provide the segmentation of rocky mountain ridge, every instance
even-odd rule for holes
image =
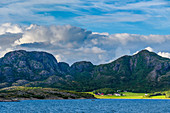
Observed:
[[[0,87],[15,86],[34,86],[49,87],[53,87],[63,89],[82,91],[87,91],[106,87],[108,88],[125,89],[139,91],[145,91],[170,89],[170,59],[161,57],[155,53],[147,51],[148,50],[143,50],[136,54],[132,56],[123,56],[112,62],[107,64],[98,65],[94,65],[90,62],[85,61],[77,62],[70,66],[64,62],[58,62],[53,55],[45,52],[40,52],[34,51],[30,52],[23,50],[13,51],[8,53],[2,58],[0,58]]]

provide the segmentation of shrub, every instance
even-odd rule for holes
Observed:
[[[170,98],[170,92],[169,90],[166,94],[166,98]]]

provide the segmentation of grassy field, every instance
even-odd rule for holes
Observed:
[[[126,92],[122,92],[120,93],[126,95],[124,96],[118,96],[112,95],[114,96],[102,95],[96,95],[92,93],[94,92],[88,92],[89,94],[93,94],[96,98],[101,99],[170,99],[170,98],[166,98],[165,95],[157,96],[145,97],[145,93],[138,93]]]

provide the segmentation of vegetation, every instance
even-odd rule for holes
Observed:
[[[50,88],[34,87],[28,87],[16,86],[12,86],[14,87],[9,87],[1,89],[0,92],[0,100],[9,99],[15,99],[19,100],[28,99],[73,99],[88,98],[86,99],[91,98],[96,98],[93,95],[86,93],[77,92],[73,91],[61,90],[54,88]]]
[[[110,88],[106,88],[102,89],[96,90],[92,92],[88,92],[86,93],[93,94],[96,98],[103,99],[170,99],[170,91],[157,92],[153,93],[140,93],[130,92],[118,90],[116,91]],[[110,92],[108,91],[109,89],[110,91]],[[106,93],[107,92],[109,93]]]
[[[105,95],[110,94],[112,94],[116,92],[116,90],[109,88],[102,88],[104,89],[100,89],[93,91],[93,94],[104,93]]]
[[[169,91],[167,92],[166,93],[166,98],[170,98],[170,91]]]
[[[113,93],[119,90],[131,92],[136,93],[150,93],[170,90],[169,84],[170,78],[170,59],[161,57],[155,53],[144,50],[140,51],[139,53],[132,56],[124,56],[119,58],[111,63],[98,65],[94,65],[90,62],[85,61],[77,62],[70,66],[66,63],[62,62],[58,63],[54,56],[48,53],[44,52],[29,52],[22,50],[17,51],[9,52],[2,58],[0,58],[0,88],[8,87],[13,86],[38,87],[58,88],[62,90],[72,90],[82,92],[92,91],[98,89],[98,92],[102,92],[106,94],[109,93]]]

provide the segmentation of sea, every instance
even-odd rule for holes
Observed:
[[[0,113],[170,113],[170,100],[152,99],[74,99],[70,100],[25,100],[18,102],[0,102]]]

